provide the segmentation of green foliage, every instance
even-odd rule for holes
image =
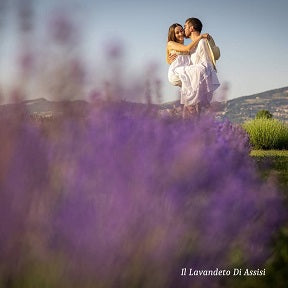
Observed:
[[[250,156],[252,157],[256,157],[261,158],[267,157],[271,158],[272,157],[276,159],[286,158],[288,162],[288,150],[253,150],[250,152]]]
[[[272,119],[273,116],[272,113],[271,113],[267,110],[262,110],[258,111],[255,117],[255,119],[263,119],[261,118],[268,119]]]
[[[245,129],[249,136],[250,142],[254,149],[288,149],[288,126],[284,123],[280,121],[275,119],[270,119],[260,118],[248,121],[243,124],[243,128]]]

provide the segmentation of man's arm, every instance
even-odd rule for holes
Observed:
[[[173,54],[167,53],[166,58],[166,62],[170,65],[174,60],[175,62],[176,57],[177,59],[177,54]]]

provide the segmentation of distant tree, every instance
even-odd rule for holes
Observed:
[[[271,119],[273,118],[273,114],[271,113],[267,110],[262,110],[258,111],[255,117],[256,119],[260,119],[262,118],[267,119]]]

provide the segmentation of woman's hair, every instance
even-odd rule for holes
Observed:
[[[183,29],[182,25],[177,23],[172,24],[169,28],[168,33],[168,42],[170,41],[179,42],[176,37],[175,34],[175,28],[179,26]]]

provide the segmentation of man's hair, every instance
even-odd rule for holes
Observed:
[[[199,19],[195,18],[189,18],[184,22],[187,23],[191,24],[194,28],[194,29],[200,33],[201,33],[202,29],[202,25],[203,26],[201,21]]]
[[[168,42],[170,41],[179,42],[176,37],[175,34],[175,28],[179,26],[180,27],[183,29],[182,25],[177,23],[172,24],[169,28],[168,33]]]

